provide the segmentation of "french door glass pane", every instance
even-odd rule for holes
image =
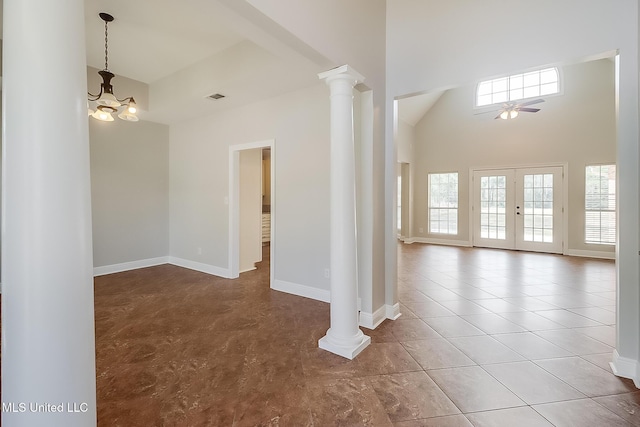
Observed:
[[[506,240],[506,176],[497,175],[495,176],[483,176],[480,183],[481,191],[480,210],[481,208],[480,219],[480,238]]]
[[[532,174],[524,176],[524,241],[551,243],[553,242],[553,174]]]

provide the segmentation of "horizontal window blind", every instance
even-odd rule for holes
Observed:
[[[591,165],[586,167],[585,172],[585,242],[593,244],[616,244],[616,165]]]
[[[454,235],[458,233],[458,173],[437,173],[428,175],[429,201],[429,233],[448,234]]]

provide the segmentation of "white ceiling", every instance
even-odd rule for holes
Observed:
[[[411,126],[415,126],[441,97],[445,91],[439,91],[437,92],[432,92],[408,97],[398,100],[398,118]]]
[[[238,0],[156,0],[152,2],[123,0],[84,0],[87,64],[97,69],[104,69],[104,23],[97,14],[105,11],[115,18],[108,26],[109,68],[117,77],[125,77],[150,85],[150,109],[140,113],[143,119],[167,123],[175,122],[222,109],[244,105],[317,83],[316,73],[332,66],[324,57],[306,47],[298,40],[254,10],[248,3]],[[420,95],[399,100],[399,118],[414,126],[437,101],[443,92]],[[254,61],[260,66],[250,72],[240,67],[248,61],[237,53],[247,50],[248,41],[261,59]],[[214,103],[204,97],[216,92],[226,94],[224,101]],[[169,100],[163,91],[166,86],[176,91]],[[114,84],[117,93],[120,80],[115,79]]]
[[[216,13],[215,2],[203,0],[156,0],[152,2],[124,0],[113,0],[107,1],[85,0],[85,15],[87,58],[87,64],[99,69],[104,69],[104,22],[97,16],[101,12],[107,12],[116,18],[109,25],[109,67],[114,73],[146,83],[151,83],[221,51],[245,39],[226,25],[224,18]]]
[[[109,69],[118,77],[125,77],[145,83],[149,86],[149,109],[140,113],[142,119],[170,124],[222,110],[245,105],[318,83],[317,73],[326,69],[326,58],[311,50],[292,35],[268,19],[244,0],[155,0],[151,2],[124,0],[95,1],[85,0],[85,17],[88,65],[100,69],[104,68],[104,22],[97,16],[101,12],[107,12],[116,18],[109,25]],[[205,97],[214,93],[223,93],[227,98],[213,102]],[[114,80],[115,91],[118,92],[118,80]]]
[[[118,96],[140,96],[133,92],[120,94],[118,87],[148,87],[148,109],[139,113],[142,119],[169,124],[221,110],[245,105],[318,83],[317,73],[335,65],[267,18],[244,0],[161,0],[145,1],[123,0],[85,0],[85,30],[87,65],[99,69],[105,68],[104,23],[98,15],[101,11],[111,14],[115,20],[108,25],[109,70],[121,79],[114,79],[114,89]],[[214,102],[205,98],[214,93],[223,93],[227,98]],[[123,80],[122,76],[135,81]]]

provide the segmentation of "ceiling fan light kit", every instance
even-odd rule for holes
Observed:
[[[542,98],[518,104],[510,103],[504,104],[502,109],[495,119],[501,119],[505,120],[517,118],[520,112],[530,112],[535,113],[541,110],[538,108],[529,108],[526,106],[537,104],[545,101]]]
[[[90,108],[88,110],[88,115],[98,120],[109,122],[114,121],[112,114],[117,113],[119,107],[126,104],[126,108],[117,116],[124,121],[136,122],[140,119],[137,116],[137,106],[133,97],[128,97],[121,99],[116,98],[111,81],[115,76],[108,68],[108,23],[114,20],[112,15],[103,12],[98,15],[105,23],[105,65],[104,69],[98,72],[102,79],[99,94],[88,93],[88,101],[96,102],[97,106],[95,111]]]
[[[513,119],[517,117],[519,115],[519,111],[516,109],[506,109],[500,113],[499,118],[506,120],[509,119]]]

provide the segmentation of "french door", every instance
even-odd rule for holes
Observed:
[[[473,246],[557,253],[562,253],[563,247],[563,198],[562,194],[563,184],[563,167],[538,167],[530,168],[483,170],[473,171]]]

